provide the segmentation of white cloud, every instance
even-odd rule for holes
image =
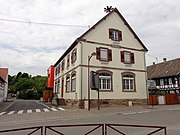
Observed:
[[[93,25],[106,14],[104,11],[104,7],[112,5],[113,7],[117,7],[124,17],[144,43],[149,50],[147,57],[147,63],[149,64],[156,60],[156,56],[160,62],[164,56],[168,59],[179,57],[180,47],[179,45],[180,41],[180,15],[179,17],[180,9],[179,10],[180,4],[177,0],[170,1],[172,0],[136,0],[132,1],[122,0],[98,0],[94,1],[86,0],[69,0],[71,1],[63,0],[0,0],[0,18],[22,20],[33,22],[43,22],[60,24],[71,25],[80,25],[84,26]],[[26,24],[22,23],[8,22],[0,20],[0,57],[4,59],[0,59],[0,66],[9,66],[11,75],[17,74],[18,71],[27,72],[33,75],[39,74],[46,75],[46,70],[50,65],[55,63],[72,42],[78,37],[86,31],[89,27],[73,27],[51,26],[28,23]]]

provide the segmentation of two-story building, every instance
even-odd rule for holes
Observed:
[[[99,74],[99,81],[100,101],[101,105],[128,105],[129,101],[133,102],[135,104],[146,104],[147,98],[146,75],[145,54],[148,50],[124,18],[116,8],[105,16],[81,36],[74,41],[54,65],[55,69],[54,90],[55,95],[60,99],[65,100],[65,103],[82,107],[89,97],[91,101],[91,106],[97,106],[97,91],[93,90],[89,91],[89,81],[88,79],[89,75],[89,71],[93,71]]]

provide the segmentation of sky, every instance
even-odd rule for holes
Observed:
[[[151,65],[154,62],[162,62],[162,58],[167,58],[167,60],[175,59],[180,57],[180,0],[104,0],[29,0],[0,0],[0,68],[6,67],[9,68],[9,75],[16,75],[19,71],[28,73],[34,76],[37,75],[47,75],[47,70],[50,65],[54,65],[55,63],[65,51],[73,42],[77,38],[80,36],[98,21],[106,15],[103,9],[107,6],[116,7],[124,17],[138,36],[149,50],[146,56],[146,61],[147,65]]]

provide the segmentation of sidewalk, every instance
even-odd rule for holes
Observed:
[[[0,112],[2,112],[7,109],[7,108],[13,104],[14,100],[15,99],[7,99],[7,101],[1,102],[0,105]]]

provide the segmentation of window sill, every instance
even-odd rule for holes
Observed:
[[[113,90],[99,90],[99,92],[113,92]],[[98,91],[97,89],[96,91]]]

